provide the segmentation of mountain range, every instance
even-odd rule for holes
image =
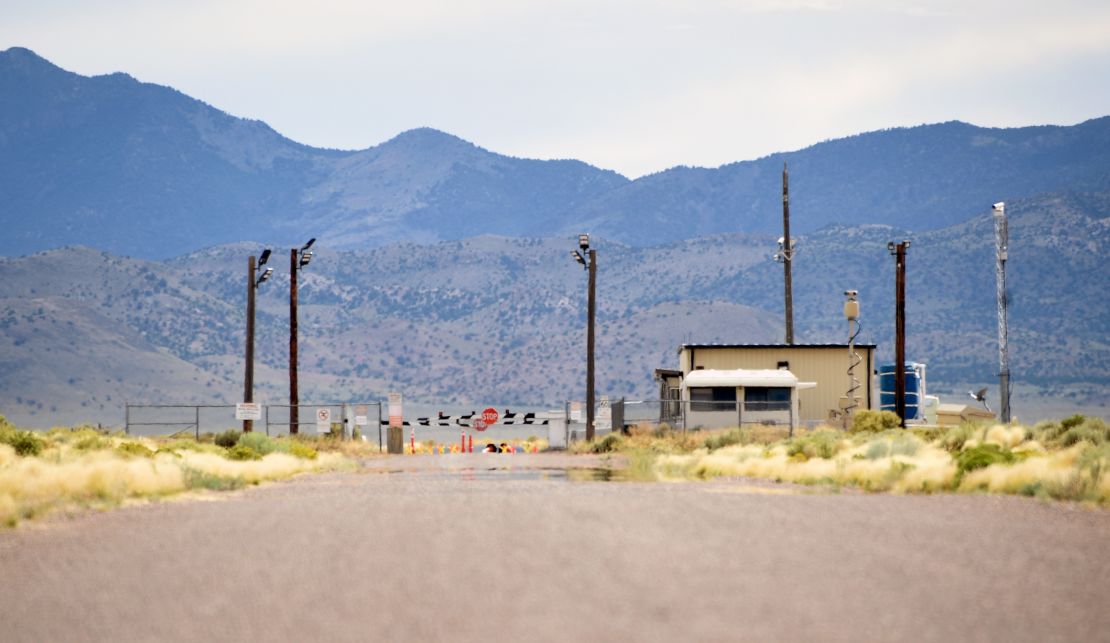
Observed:
[[[653,399],[652,369],[674,366],[680,342],[776,342],[782,339],[782,267],[771,260],[781,224],[781,171],[788,162],[798,252],[794,264],[795,328],[800,342],[845,342],[842,290],[857,289],[864,309],[862,341],[878,344],[880,361],[892,359],[893,265],[886,242],[912,239],[907,261],[908,357],[928,364],[930,389],[966,399],[966,387],[994,386],[998,368],[991,203],[1005,199],[1010,219],[1009,289],[1015,413],[1020,417],[1105,408],[1110,401],[1110,306],[1105,295],[1110,275],[1102,256],[1110,242],[1110,116],[1072,126],[987,129],[956,122],[869,133],[714,169],[680,167],[634,180],[572,160],[546,161],[509,158],[432,129],[411,130],[366,151],[322,150],[289,141],[261,122],[236,118],[173,90],[117,74],[87,78],[58,68],[26,49],[0,51],[0,224],[0,407],[0,413],[34,427],[79,420],[121,424],[123,402],[232,403],[242,396],[246,256],[274,246],[274,277],[258,290],[256,400],[279,403],[285,400],[289,278],[284,253],[315,236],[317,256],[300,277],[301,400],[376,400],[392,389],[426,403],[555,405],[582,394],[586,279],[569,257],[579,231],[590,231],[599,253],[598,392]]]
[[[415,129],[369,149],[348,151],[313,148],[288,140],[261,122],[234,117],[168,87],[144,83],[122,73],[87,78],[59,68],[28,49],[11,48],[0,53],[0,222],[5,227],[0,253],[12,255],[77,244],[143,258],[170,258],[199,248],[250,239],[273,243],[297,243],[311,237],[326,238],[333,249],[365,249],[399,241],[429,243],[488,234],[535,237],[592,232],[628,245],[649,246],[725,232],[774,233],[781,225],[781,170],[790,164],[793,228],[802,234],[833,224],[883,223],[914,231],[949,227],[987,209],[992,202],[1051,193],[1099,193],[1110,184],[1110,116],[1074,125],[995,129],[954,122],[872,132],[717,168],[679,167],[633,180],[574,160],[532,160],[502,156],[432,128]]]

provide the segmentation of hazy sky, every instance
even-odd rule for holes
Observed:
[[[379,0],[0,0],[0,49],[24,45],[66,69],[88,75],[124,71],[141,80],[171,86],[233,114],[265,121],[286,136],[313,146],[358,149],[377,144],[407,129],[430,125],[500,153],[533,158],[575,158],[634,177],[679,165],[715,166],[873,129],[958,119],[986,126],[1069,124],[1110,113],[1110,3],[1106,0],[970,0],[905,2],[874,0],[567,0],[562,2]]]

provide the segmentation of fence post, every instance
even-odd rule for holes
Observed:
[[[195,440],[199,442],[199,414],[200,416],[199,410],[200,406],[198,405],[194,407],[195,413]]]
[[[680,401],[681,412],[682,420],[682,430],[684,437],[687,431],[687,421],[686,417],[687,411],[687,405],[688,401]]]
[[[378,427],[379,447],[379,453],[381,453],[383,448],[382,439],[382,431],[381,427],[382,419],[382,402],[381,400],[377,403],[378,411],[378,422],[377,429]]]
[[[125,434],[130,435],[130,404],[125,401]]]

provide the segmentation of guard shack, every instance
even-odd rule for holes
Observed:
[[[815,382],[800,382],[794,374],[786,370],[748,370],[744,369],[722,370],[702,370],[689,373],[682,381],[682,399],[686,406],[686,425],[708,428],[721,428],[754,424],[769,424],[789,426],[792,432],[799,425],[800,414],[798,391],[817,387]]]
[[[795,387],[796,408],[793,423],[815,424],[828,421],[840,412],[841,397],[846,396],[850,384],[848,375],[849,353],[847,344],[684,344],[678,348],[679,368],[674,370],[659,369],[654,373],[660,386],[661,399],[675,399],[691,388],[707,388],[687,382],[690,376],[700,371],[787,371],[799,382],[807,385]],[[860,409],[877,409],[877,388],[874,382],[876,345],[872,344],[856,344],[854,350],[860,361],[853,371],[858,384],[855,394],[860,400]],[[732,425],[738,421],[734,415]],[[775,400],[780,406],[783,400]]]

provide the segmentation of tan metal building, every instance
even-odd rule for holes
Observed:
[[[816,387],[798,391],[800,420],[809,423],[826,421],[841,408],[841,398],[846,395],[849,383],[847,371],[849,360],[847,344],[734,344],[685,344],[679,348],[679,371],[657,370],[656,377],[660,381],[662,399],[677,399],[682,379],[693,370],[774,369],[790,370],[799,380],[816,383]],[[855,344],[855,350],[861,361],[854,371],[860,385],[857,396],[861,398],[860,409],[877,408],[877,395],[873,374],[875,370],[874,358],[875,344]]]

